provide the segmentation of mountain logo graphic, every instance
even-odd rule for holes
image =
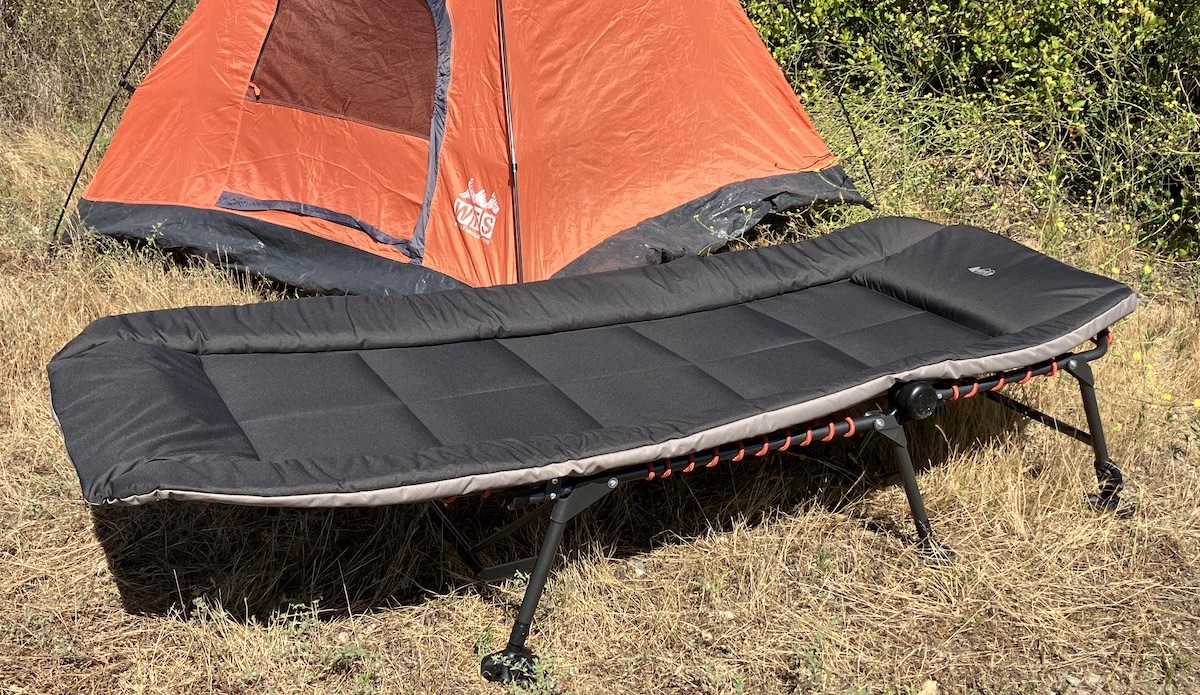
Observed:
[[[489,197],[484,188],[475,189],[475,178],[468,181],[467,189],[457,196],[454,205],[457,224],[462,231],[470,236],[482,240],[485,244],[489,244],[493,235],[497,218],[500,212],[500,208],[495,192]]]
[[[989,277],[993,276],[996,272],[994,269],[986,267],[974,266],[967,269],[977,275],[985,277]]]

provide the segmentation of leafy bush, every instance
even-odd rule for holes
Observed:
[[[1196,183],[1200,150],[1200,11],[1189,0],[1034,0],[988,3],[947,0],[929,3],[902,0],[746,0],[747,9],[777,58],[802,88],[814,82],[831,82],[852,90],[916,90],[933,98],[947,98],[986,106],[993,122],[1019,123],[1041,153],[1037,173],[1057,182],[1067,193],[1098,205],[1118,205],[1141,220],[1143,240],[1149,247],[1193,257],[1200,255],[1200,186]],[[925,143],[931,156],[948,154],[944,137]]]

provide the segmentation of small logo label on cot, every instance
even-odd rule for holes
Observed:
[[[988,277],[993,276],[996,272],[994,269],[986,267],[975,266],[967,269],[973,273],[984,277]]]
[[[495,192],[488,197],[485,189],[475,190],[475,181],[472,177],[468,183],[467,189],[456,197],[454,205],[457,224],[464,233],[481,240],[486,244],[490,244],[500,210]]]

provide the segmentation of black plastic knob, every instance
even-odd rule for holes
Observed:
[[[892,403],[906,419],[920,420],[928,418],[936,412],[938,405],[938,397],[936,389],[930,384],[925,382],[911,382],[900,385],[894,392],[892,399]]]

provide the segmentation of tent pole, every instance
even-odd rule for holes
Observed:
[[[513,220],[517,282],[524,282],[524,265],[523,258],[518,185],[518,171],[511,101],[510,73],[506,40],[505,17],[503,0],[497,0],[498,32],[507,131]]]
[[[159,29],[178,0],[169,0],[145,37],[142,43],[132,57],[117,84],[88,144],[65,199],[52,232],[49,244],[49,250],[53,250],[54,244],[60,239],[60,231],[68,208],[73,198],[88,161],[106,122],[116,104],[118,98],[124,90],[132,94],[135,88],[127,81],[138,60],[146,50],[154,35]]]
[[[878,210],[879,204],[878,193],[865,152],[859,137],[855,123],[842,97],[842,84],[830,82],[833,86],[835,99],[847,124],[859,156],[862,162],[867,180],[870,187],[873,201],[867,200],[867,209]],[[797,34],[799,34],[802,22],[795,0],[785,0],[784,5],[791,13],[796,23]],[[828,78],[829,74],[828,67],[823,48],[818,46],[810,52],[815,54],[818,59]],[[810,48],[814,41],[810,39],[807,43]]]

